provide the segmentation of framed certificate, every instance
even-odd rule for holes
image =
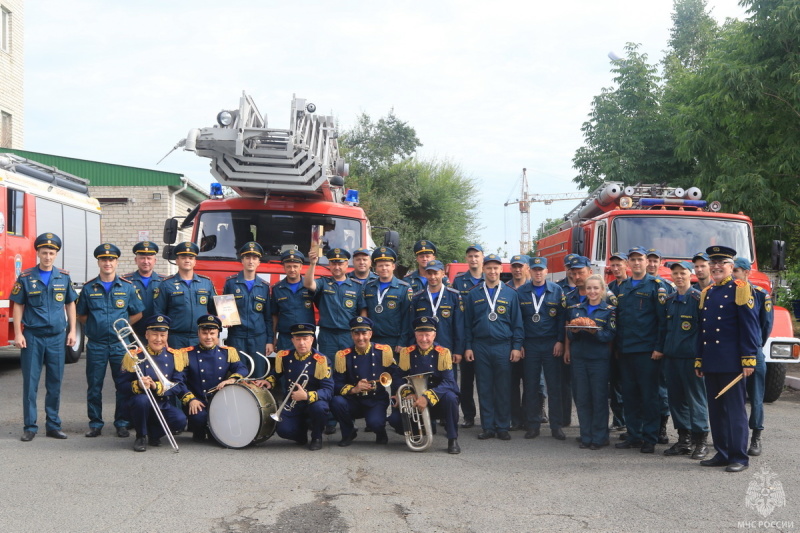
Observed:
[[[230,294],[223,295],[215,295],[214,298],[217,314],[222,323],[223,327],[228,327],[237,325],[241,325],[241,321],[238,309],[235,300],[234,295]]]

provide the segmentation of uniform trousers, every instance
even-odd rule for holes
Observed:
[[[229,335],[226,341],[226,345],[236,348],[239,352],[244,352],[252,358],[255,366],[255,369],[251,375],[253,379],[262,377],[266,372],[266,362],[257,352],[269,357],[269,354],[264,353],[267,339],[266,333],[249,336],[249,337],[233,335]],[[242,360],[246,361],[249,370],[250,364],[246,357],[241,356]]]
[[[458,366],[460,367],[460,378],[459,387],[461,394],[461,410],[465,420],[474,420],[477,414],[477,409],[474,398],[475,390],[475,363],[462,359]]]
[[[344,349],[354,344],[349,330],[343,330],[319,327],[319,352],[326,356],[332,362],[337,352]]]
[[[152,407],[146,394],[137,394],[129,398],[127,404],[133,426],[136,432],[137,438],[151,437],[155,439],[163,437],[165,433]],[[171,399],[161,399],[156,397],[156,402],[169,428],[173,432],[183,430],[187,422],[186,416],[181,409],[175,406]]]
[[[510,430],[511,400],[509,385],[511,379],[510,342],[494,341],[487,339],[486,341],[480,340],[473,340],[473,348],[476,380],[478,391],[482,430],[490,432]]]
[[[625,421],[622,396],[621,373],[619,359],[613,356],[610,359],[610,366],[609,393],[610,405],[612,413],[612,424],[616,427],[621,427],[625,426]]]
[[[373,394],[364,396],[356,395],[336,396],[331,400],[330,409],[341,427],[341,434],[343,439],[349,437],[354,429],[354,420],[361,418],[365,419],[367,429],[379,435],[385,433],[386,413],[389,403],[389,399],[387,395],[380,396]]]
[[[718,457],[730,463],[749,464],[749,458],[747,454],[748,436],[749,436],[747,415],[745,405],[745,399],[746,385],[740,381],[718,399],[714,399],[718,392],[740,373],[704,373],[705,379],[711,432],[715,449]]]
[[[430,409],[430,415],[431,423],[435,426],[435,420],[444,420],[447,439],[458,439],[459,401],[459,396],[451,391],[447,391],[437,396],[439,400],[435,406],[428,405],[427,409]],[[397,408],[393,408],[388,420],[389,424],[399,433],[403,433],[404,429],[402,421],[402,416]]]
[[[60,404],[60,393],[64,370],[66,333],[61,333],[49,336],[40,336],[33,330],[26,328],[23,333],[28,347],[21,349],[21,364],[23,379],[23,408],[24,430],[36,433],[38,428],[37,423],[37,397],[39,383],[43,367],[45,371],[45,379],[46,395],[45,400],[46,430],[61,430],[61,421],[58,413]]]
[[[663,368],[667,383],[670,411],[672,416],[675,429],[688,431],[692,433],[705,433],[709,432],[708,423],[708,411],[704,381],[695,374],[693,358],[685,358],[665,357],[663,361]]]
[[[572,408],[574,396],[574,392],[572,388],[571,379],[572,374],[569,365],[567,365],[563,358],[559,358],[559,364],[562,366],[561,371],[561,404],[562,408],[561,413],[561,422],[563,426],[567,426],[571,425]],[[553,395],[551,392],[550,399],[552,400]]]
[[[564,367],[562,358],[553,357],[553,349],[556,343],[556,338],[530,338],[526,337],[524,341],[525,357],[521,362],[523,366],[524,376],[524,387],[527,393],[525,397],[526,405],[526,417],[524,421],[527,429],[539,429],[541,424],[542,403],[544,396],[541,383],[543,373],[549,396],[548,405],[549,425],[551,429],[557,429],[562,427],[562,397],[561,390],[562,382],[561,373]]]
[[[524,377],[523,360],[511,363],[511,382],[510,386],[511,400],[511,420],[512,426],[524,426],[527,418],[526,410],[526,401],[528,388],[524,386]]]
[[[668,390],[666,376],[662,363],[662,368],[659,374],[659,396],[661,404],[660,412],[661,416],[665,417],[670,415],[670,410],[668,396]]]
[[[122,348],[118,342],[113,345],[89,341],[86,347],[87,407],[87,413],[89,420],[89,427],[101,429],[104,425],[104,421],[102,417],[102,391],[106,373],[106,368],[110,367],[112,376],[115,383],[120,373],[124,354],[120,352]],[[115,390],[114,426],[118,428],[128,427],[129,423],[126,411],[126,395]]]
[[[281,421],[277,423],[276,431],[279,436],[285,439],[292,440],[303,443],[307,440],[309,427],[311,429],[311,439],[321,439],[325,425],[330,413],[328,401],[318,400],[310,404],[306,401],[298,402],[292,410],[281,413]]]
[[[602,445],[609,441],[608,415],[609,411],[607,396],[609,377],[609,367],[608,360],[604,358],[592,358],[574,357],[571,359],[572,381],[576,396],[575,400],[580,428],[580,438],[583,443]]]
[[[211,402],[197,398],[205,404],[203,410],[193,415],[187,413],[188,423],[188,429],[193,433],[199,432],[208,428],[208,410]]]
[[[766,365],[765,359],[763,353],[759,352],[754,373],[745,379],[747,396],[750,404],[749,429],[753,430],[763,430],[764,414],[763,400],[765,391]]]
[[[652,352],[639,352],[624,354],[620,358],[622,379],[624,410],[628,434],[628,441],[645,441],[653,444],[657,443],[660,426],[661,410],[661,399],[659,395],[659,386],[660,360],[651,359]]]

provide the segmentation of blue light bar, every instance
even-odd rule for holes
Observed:
[[[210,184],[210,196],[214,197],[215,196],[223,196],[223,189],[221,184],[215,182]]]
[[[704,208],[707,206],[707,201],[703,200],[690,200],[674,198],[641,198],[639,202],[641,206],[659,206],[663,205],[680,206]]]
[[[346,192],[345,202],[351,203],[354,204],[358,204],[359,202],[359,194],[358,190],[352,189],[348,189],[347,194]]]

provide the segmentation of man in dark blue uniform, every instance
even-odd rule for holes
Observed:
[[[469,292],[484,282],[483,269],[484,252],[480,244],[474,243],[469,245],[465,253],[465,261],[468,266],[468,270],[455,276],[452,283],[452,288],[458,291],[463,302]],[[474,397],[475,373],[475,363],[462,358],[458,365],[460,376],[461,407],[464,418],[461,428],[470,428],[474,426],[474,420],[477,414],[477,408]],[[442,342],[441,332],[437,332],[440,342]],[[463,355],[463,350],[453,352]],[[439,316],[433,313],[429,316]]]
[[[144,306],[142,318],[133,325],[135,332],[140,339],[145,339],[145,320],[154,314],[154,298],[155,290],[165,277],[154,271],[159,249],[156,243],[149,241],[142,241],[135,244],[132,249],[135,259],[137,270],[121,276],[132,282],[138,291]]]
[[[703,291],[700,302],[700,319],[701,329],[698,338],[698,351],[695,367],[696,374],[705,379],[712,439],[717,452],[713,458],[700,461],[702,466],[726,466],[727,472],[739,472],[748,468],[749,458],[747,454],[748,436],[748,424],[745,398],[746,386],[738,376],[751,377],[756,366],[761,335],[755,298],[752,287],[747,281],[733,280],[732,274],[736,250],[723,246],[711,246],[706,251],[710,259],[710,272],[715,284]],[[736,379],[740,380],[718,398],[723,389]]]
[[[476,376],[481,416],[482,432],[477,437],[482,440],[497,437],[502,440],[510,440],[510,381],[511,363],[520,360],[524,333],[517,292],[499,281],[503,263],[498,255],[490,254],[484,258],[483,268],[485,281],[480,287],[469,292],[465,300],[466,361],[475,361]]]
[[[621,372],[619,362],[619,337],[615,336],[614,344],[610,361],[609,384],[609,395],[612,417],[611,430],[623,430],[625,426],[621,381]],[[616,307],[618,303],[617,298],[620,284],[628,278],[627,270],[628,266],[626,253],[620,252],[614,252],[609,258],[609,268],[614,278],[608,285],[609,297],[609,303]]]
[[[119,340],[113,326],[118,319],[125,319],[132,325],[141,319],[144,306],[139,293],[133,283],[125,278],[117,276],[116,271],[120,250],[112,243],[103,243],[93,251],[100,270],[99,276],[86,282],[77,303],[76,313],[80,322],[85,325],[85,330],[88,340],[86,348],[87,406],[89,421],[89,430],[84,436],[92,438],[100,436],[104,423],[102,416],[102,390],[107,367],[111,368],[112,379],[116,380],[121,370],[122,360],[126,352],[125,347]],[[125,438],[129,436],[127,415],[123,411],[125,397],[117,390],[114,418],[114,424],[118,437]]]
[[[36,402],[39,382],[43,366],[46,372],[45,382],[46,392],[45,404],[47,436],[64,440],[68,437],[61,429],[61,421],[58,414],[60,402],[60,392],[64,369],[64,346],[74,346],[76,339],[76,323],[75,302],[77,295],[73,288],[68,272],[54,267],[54,263],[62,244],[59,236],[46,232],[36,238],[34,244],[38,260],[37,266],[23,271],[12,288],[10,299],[14,304],[12,313],[15,343],[21,350],[21,363],[23,379],[23,407],[24,429],[21,441],[28,442],[34,438],[38,430]]]
[[[659,332],[665,319],[664,308],[668,293],[666,285],[646,272],[646,250],[640,246],[628,251],[628,261],[632,275],[619,285],[617,319],[625,417],[627,425],[627,439],[615,446],[626,449],[637,448],[643,453],[654,453],[658,440],[661,421],[661,400],[659,396],[659,376],[663,354],[663,345],[660,341]]]
[[[590,258],[576,254],[569,254],[570,260],[568,268],[568,276],[572,289],[563,289],[565,296],[567,308],[583,303],[586,299],[585,282],[592,273]],[[561,404],[562,408],[561,421],[563,426],[570,426],[571,422],[574,394],[572,387],[572,370],[563,357],[558,360],[561,365]]]
[[[436,318],[423,316],[414,320],[415,344],[401,349],[398,365],[403,377],[428,373],[432,374],[428,377],[427,390],[415,396],[415,407],[421,412],[428,408],[431,409],[431,419],[443,419],[448,440],[448,454],[459,454],[461,450],[457,441],[458,435],[458,410],[459,392],[452,371],[452,356],[449,350],[435,343],[437,323]],[[388,419],[397,432],[403,432],[402,416],[396,407]]]
[[[536,438],[540,433],[542,407],[541,376],[543,371],[549,394],[549,422],[552,436],[559,440],[566,440],[562,427],[562,381],[561,374],[563,366],[561,359],[564,353],[566,305],[565,297],[560,286],[547,280],[547,258],[534,256],[531,260],[531,283],[526,283],[518,291],[521,313],[525,331],[523,368],[526,394],[526,439]]]
[[[410,311],[412,294],[411,285],[394,277],[396,254],[391,248],[381,247],[372,252],[372,260],[378,277],[364,284],[364,297],[366,308],[366,316],[370,317],[373,324],[372,331],[372,337],[376,343],[389,345],[395,353],[405,343],[410,331]]]
[[[688,260],[669,264],[677,291],[668,295],[665,306],[666,320],[662,323],[660,333],[663,339],[664,350],[663,369],[668,389],[669,406],[675,428],[678,432],[678,441],[669,448],[664,451],[664,455],[671,456],[691,454],[693,459],[704,459],[707,453],[708,415],[705,387],[702,379],[698,378],[694,372],[694,361],[697,351],[697,336],[699,329],[699,309],[700,291],[691,287],[692,265]]]
[[[526,407],[527,389],[523,387],[523,361],[519,360],[511,365],[511,382],[510,386],[511,394],[511,431],[521,430],[525,425],[527,416],[526,412]],[[530,275],[529,256],[525,255],[513,255],[510,260],[512,278],[505,285],[517,291],[530,280]],[[540,389],[543,394],[544,391],[544,385]]]
[[[301,271],[305,255],[296,250],[289,250],[282,253],[281,260],[285,274],[285,278],[274,285],[272,290],[271,305],[271,311],[273,318],[273,330],[277,335],[275,351],[287,350],[293,347],[290,329],[292,325],[301,323],[308,324],[316,324],[313,303],[313,292],[303,286]]]
[[[412,293],[416,293],[424,289],[427,283],[427,279],[425,273],[425,268],[428,262],[436,259],[437,248],[435,244],[428,240],[421,240],[416,242],[413,248],[417,265],[417,269],[409,273],[404,277],[404,281],[410,284],[412,288]],[[448,284],[446,277],[444,283]]]
[[[309,252],[310,266],[306,272],[303,281],[305,287],[314,293],[314,298],[319,314],[319,350],[331,360],[336,352],[349,346],[351,341],[349,326],[349,320],[360,315],[365,306],[362,285],[346,276],[347,265],[350,255],[347,250],[336,248],[328,251],[326,255],[332,276],[314,278],[318,258],[316,249]]]
[[[396,390],[399,374],[394,358],[392,346],[372,342],[373,323],[369,318],[360,316],[350,320],[353,345],[336,353],[334,371],[334,387],[335,395],[331,402],[331,410],[341,426],[342,439],[339,443],[340,447],[350,446],[358,434],[353,422],[359,418],[364,418],[368,429],[376,434],[376,444],[388,444],[388,437],[385,429],[386,411],[389,405],[389,394],[379,380],[382,374],[387,373]]]
[[[169,337],[170,347],[181,348],[197,345],[198,340],[196,326],[197,319],[204,315],[215,314],[213,298],[216,292],[212,282],[208,277],[194,273],[194,268],[199,250],[198,245],[187,241],[176,246],[175,250],[178,272],[174,275],[163,280],[155,290],[154,297],[154,311],[158,314],[165,314],[171,318],[171,326]]]
[[[311,430],[311,440],[309,450],[316,451],[322,448],[322,435],[330,412],[329,404],[333,396],[334,385],[327,358],[313,348],[315,326],[311,324],[297,324],[290,327],[294,349],[278,351],[272,375],[267,378],[268,388],[274,388],[279,380],[284,379],[284,390],[291,391],[291,400],[280,414],[276,429],[277,434],[282,438],[292,440],[301,445],[308,443],[308,431]],[[298,380],[304,373],[308,379],[304,387]],[[291,402],[296,402],[290,409]]]
[[[440,260],[433,260],[426,265],[426,276],[428,280],[426,288],[413,295],[410,308],[412,317],[411,321],[424,316],[438,318],[436,338],[437,344],[446,348],[452,352],[454,363],[463,363],[462,357],[464,350],[464,312],[463,301],[458,291],[444,285],[444,266]],[[407,345],[415,344],[415,337],[413,330],[408,339]],[[474,419],[474,411],[469,419]]]
[[[157,417],[145,392],[146,388],[150,390],[156,403],[166,422],[167,430],[173,432],[182,430],[186,425],[187,419],[182,410],[175,405],[174,398],[183,399],[189,394],[184,382],[183,371],[186,365],[186,352],[168,347],[169,316],[157,314],[146,320],[146,349],[153,362],[164,376],[173,386],[165,390],[165,384],[159,380],[155,370],[138,349],[125,355],[122,361],[122,369],[116,380],[117,389],[125,395],[127,412],[129,412],[136,434],[136,438],[133,449],[137,452],[145,452],[148,444],[155,447],[160,445],[160,439],[166,434]],[[144,376],[140,381],[134,368],[137,363]]]
[[[691,286],[701,291],[707,287],[713,284],[713,280],[711,279],[710,272],[709,258],[707,253],[703,252],[699,252],[694,255],[692,260],[694,267],[694,272],[698,281]]]
[[[763,352],[763,348],[771,334],[774,318],[773,306],[770,294],[761,287],[756,285],[752,285],[756,306],[758,310],[761,338],[761,342],[757,356],[757,363],[753,374],[746,379],[746,389],[750,406],[749,427],[752,432],[751,442],[747,452],[749,456],[761,456],[761,434],[763,430],[764,415],[763,400],[765,388],[766,368],[765,356]],[[733,276],[735,280],[748,281],[751,268],[751,264],[748,259],[740,257],[735,259],[734,264]]]
[[[577,254],[571,253],[564,256],[563,260],[565,273],[565,277],[559,280],[557,283],[562,289],[565,295],[572,291],[575,287],[575,285],[570,267],[574,258],[579,256]]]
[[[222,322],[218,317],[211,315],[203,315],[197,321],[199,342],[197,346],[187,350],[187,361],[184,369],[185,383],[189,393],[182,398],[182,402],[188,413],[188,427],[193,435],[193,440],[200,442],[204,441],[208,435],[208,409],[212,390],[217,391],[245,377],[250,371],[241,360],[235,347],[219,347],[219,334],[222,329]]]
[[[658,444],[666,444],[670,441],[667,436],[666,429],[670,414],[670,408],[668,399],[666,379],[662,366],[659,378],[659,395],[661,402],[661,422],[658,440]],[[661,266],[662,253],[654,248],[647,249],[646,267],[646,271],[665,286],[668,294],[673,293],[675,289],[674,283],[664,278],[659,275],[659,270]]]
[[[361,248],[354,251],[352,255],[352,259],[354,270],[349,273],[348,277],[363,285],[370,281],[377,279],[378,275],[370,270],[374,262],[371,259],[373,252],[367,248]]]
[[[268,356],[274,351],[274,341],[270,297],[270,285],[256,274],[263,254],[263,248],[257,242],[248,242],[238,251],[244,270],[227,278],[222,293],[234,296],[241,324],[229,327],[226,344],[246,353],[252,357],[255,367],[253,375],[256,380],[266,376],[266,361],[256,353]]]

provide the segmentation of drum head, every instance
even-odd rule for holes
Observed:
[[[263,422],[261,401],[250,387],[237,384],[233,384],[225,387],[220,391],[216,393],[210,404],[208,422],[209,428],[215,439],[225,446],[232,448],[243,448],[254,442],[261,431]]]

